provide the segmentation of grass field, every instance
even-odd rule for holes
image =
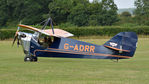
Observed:
[[[138,47],[135,55],[132,59],[121,60],[117,63],[110,60],[98,59],[79,59],[59,58],[39,58],[38,62],[26,62],[26,63],[23,61],[24,57],[24,55],[21,47],[17,48],[17,46],[12,47],[11,45],[12,41],[0,41],[0,84],[148,84],[149,82],[149,38],[139,38]],[[81,40],[97,44],[102,44],[109,39],[81,39]]]

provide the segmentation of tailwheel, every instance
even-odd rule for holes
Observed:
[[[24,61],[25,62],[37,62],[38,60],[39,59],[35,56],[25,56]]]

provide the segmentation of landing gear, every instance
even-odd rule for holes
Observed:
[[[117,62],[118,64],[119,58],[116,59],[110,59],[114,62]]]
[[[25,56],[24,61],[27,62],[37,62],[38,60],[39,59],[35,56]]]

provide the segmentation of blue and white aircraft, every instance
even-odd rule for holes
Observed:
[[[14,45],[16,39],[18,40],[17,43],[18,45],[22,45],[25,55],[26,55],[24,59],[25,63],[27,61],[36,62],[38,57],[55,57],[74,58],[78,58],[105,59],[127,59],[133,57],[134,54],[136,50],[138,38],[135,32],[121,32],[116,35],[104,44],[102,45],[98,45],[85,42],[76,40],[74,39],[66,38],[74,35],[70,33],[61,29],[54,29],[52,23],[52,19],[48,18],[46,23],[45,24],[42,29],[35,28],[30,26],[19,24],[14,38],[13,45]],[[30,29],[28,30],[34,31],[34,33],[30,33],[22,32],[19,31],[20,27]],[[45,27],[48,23],[49,21],[52,28],[53,29],[45,29]]]

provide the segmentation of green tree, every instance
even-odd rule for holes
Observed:
[[[43,15],[48,14],[49,10],[48,6],[50,2],[51,4],[52,0],[41,0],[37,1],[31,0],[26,0],[25,2],[24,0],[24,4],[23,8],[22,6],[23,10],[21,14],[22,17],[21,18],[23,21],[23,23],[28,24],[36,24],[44,20],[45,18],[44,19]]]
[[[15,24],[15,25],[20,21],[22,20],[23,23],[28,24],[34,24],[42,21],[43,19],[42,15],[47,14],[49,12],[48,5],[52,0],[44,0],[40,1],[42,0],[37,1],[33,0],[0,0],[0,24],[1,26],[4,25],[2,26],[7,25],[11,25]]]
[[[57,24],[63,23],[67,22],[67,18],[70,13],[71,9],[75,4],[73,0],[53,0],[52,3],[49,4],[49,13],[52,18],[53,20],[54,18],[54,22]]]
[[[95,0],[91,3],[90,4],[89,0],[41,0],[37,1],[33,0],[0,0],[0,26],[17,24],[20,20],[24,24],[36,24],[42,21],[50,15],[54,20],[54,22],[58,24],[65,23],[69,22],[69,24],[71,23],[79,26],[96,25],[111,25],[115,22],[117,21],[117,8],[113,1],[114,0],[105,0],[99,1],[101,0]]]
[[[82,24],[78,21],[82,21],[81,18],[80,18],[81,15],[78,16],[78,14],[80,14],[85,15],[82,13],[86,13],[84,12],[86,3],[90,3],[89,2],[88,0],[53,0],[53,2],[49,4],[49,11],[50,9],[49,13],[52,18],[53,18],[55,23],[58,24],[69,22],[69,21],[74,24],[78,25],[82,25],[85,23],[83,22]],[[81,19],[79,20],[78,20],[79,18]],[[78,11],[79,10],[81,11]]]
[[[119,20],[120,18],[119,22],[117,22],[118,25],[123,26],[133,26],[134,22],[133,18],[134,19],[135,18],[131,17],[131,13],[130,13],[126,11],[125,12],[121,12],[123,13],[119,15]]]
[[[8,16],[6,10],[7,12],[7,7],[6,2],[7,4],[6,0],[0,0],[0,26],[4,26],[6,24]]]
[[[102,14],[103,16],[102,11],[102,7],[101,3],[96,0],[94,0],[93,3],[90,4],[88,8],[90,14],[89,19],[89,25],[95,26],[99,25],[103,25],[101,24],[102,22]]]
[[[70,22],[75,24],[76,25],[80,26],[84,26],[88,24],[88,19],[89,15],[87,10],[85,9],[83,4],[79,3],[81,4],[77,4],[77,6],[73,7],[70,14],[68,18],[68,22],[69,20]]]
[[[136,0],[135,3],[136,8],[135,13],[137,23],[142,24],[149,25],[149,0]]]
[[[102,2],[102,9],[103,13],[102,11],[103,17],[102,25],[111,25],[116,22],[118,21],[118,19],[117,10],[118,10],[116,5],[113,0],[102,0],[101,4]]]
[[[126,11],[124,12],[122,12],[121,16],[124,17],[131,17],[131,13]]]

